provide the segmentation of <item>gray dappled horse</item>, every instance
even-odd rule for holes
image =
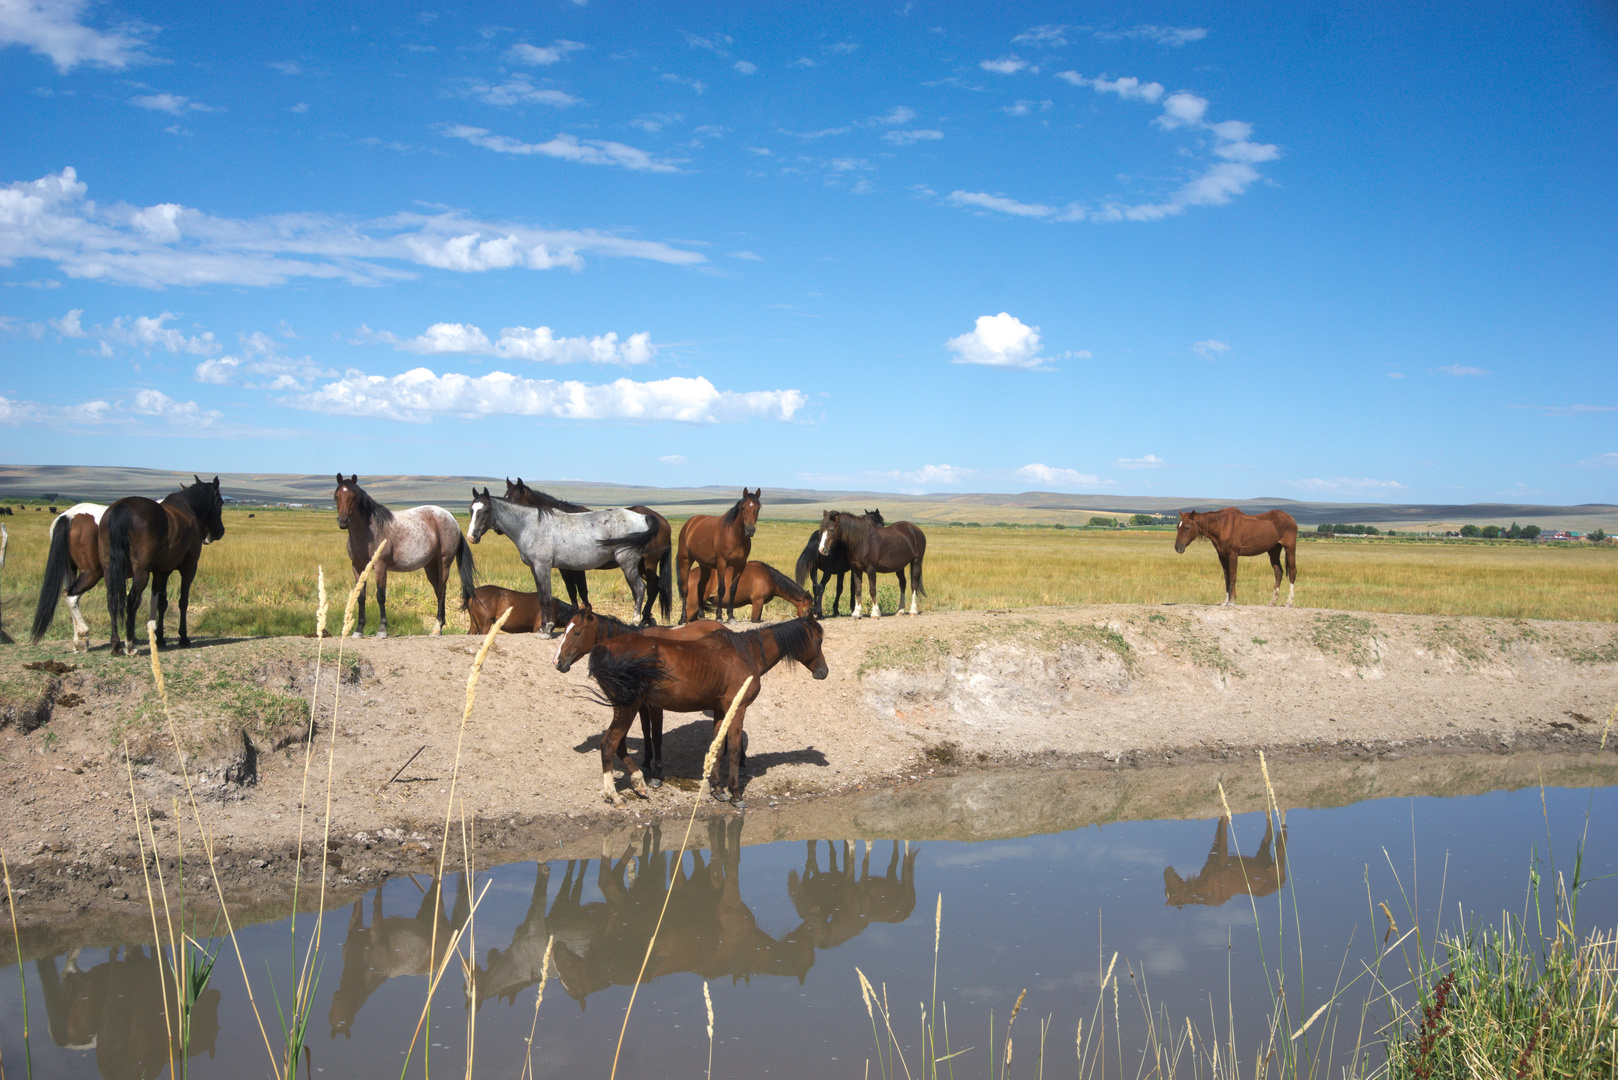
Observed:
[[[545,620],[541,632],[550,637],[553,631],[551,569],[593,570],[609,560],[619,565],[631,590],[636,612],[644,610],[646,585],[640,571],[642,556],[658,539],[659,525],[646,514],[622,508],[573,513],[522,506],[473,488],[467,539],[475,545],[489,528],[511,540],[533,575]]]

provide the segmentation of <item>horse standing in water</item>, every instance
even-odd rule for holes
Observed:
[[[139,601],[150,579],[152,590],[148,620],[156,624],[155,638],[149,643],[154,650],[166,645],[163,622],[168,603],[167,584],[170,573],[180,572],[179,641],[182,648],[190,645],[187,619],[189,593],[202,547],[221,538],[224,533],[219,477],[207,483],[194,476],[195,484],[169,495],[160,503],[144,497],[128,497],[109,505],[98,527],[100,563],[105,574],[111,629],[111,652],[115,656],[126,650],[120,639],[120,625],[124,626],[128,655],[135,655],[135,623]]]
[[[445,595],[451,563],[458,569],[461,585],[461,608],[465,608],[474,591],[474,567],[472,554],[452,514],[438,505],[425,505],[395,512],[379,503],[358,486],[357,473],[345,480],[339,472],[334,496],[340,529],[348,531],[347,548],[356,582],[383,539],[389,544],[373,571],[379,615],[378,638],[387,638],[386,592],[387,572],[424,570],[437,600],[436,622],[432,634],[440,634],[446,622]],[[366,621],[365,590],[362,586],[358,600],[356,638],[363,636]]]
[[[1289,586],[1287,607],[1293,606],[1296,575],[1297,522],[1288,514],[1276,509],[1257,516],[1247,514],[1231,506],[1213,512],[1181,512],[1175,542],[1175,551],[1183,554],[1189,544],[1199,537],[1207,537],[1218,555],[1225,579],[1225,600],[1221,606],[1233,605],[1239,557],[1268,554],[1274,571],[1274,589],[1270,606],[1277,604],[1283,575],[1281,556],[1284,549]]]
[[[67,587],[67,601],[74,629],[74,649],[88,651],[89,626],[80,610],[79,598],[103,578],[99,547],[99,523],[107,508],[104,504],[80,503],[66,509],[52,521],[46,566],[31,633],[32,642],[37,644],[49,630],[61,592],[70,572],[75,575]]]
[[[817,528],[810,536],[795,565],[795,581],[801,588],[807,579],[812,586],[813,600],[813,615],[823,617],[822,601],[824,589],[834,574],[836,579],[836,589],[831,617],[836,617],[844,586],[844,578],[849,570],[846,548],[840,541],[834,543],[829,553],[823,556],[820,552],[821,531]],[[879,509],[864,512],[863,516],[877,526],[886,525]]]
[[[664,622],[670,621],[672,601],[672,530],[667,518],[646,506],[636,505],[627,508],[645,515],[658,524],[657,542],[647,548],[641,562],[641,573],[647,585],[647,599],[640,619],[643,626],[655,625],[653,614],[654,601],[660,604]],[[589,507],[559,499],[527,486],[520,476],[514,485],[508,477],[505,498],[524,506],[573,513],[592,512]],[[589,605],[589,599],[586,572],[581,570],[559,570],[560,575],[568,591],[570,605]],[[616,569],[617,563],[610,559],[594,569],[603,570]]]
[[[761,506],[761,489],[750,492],[744,488],[740,500],[722,516],[696,515],[686,521],[679,534],[677,560],[678,582],[682,599],[682,623],[700,615],[709,572],[716,572],[719,576],[721,605],[727,610],[727,619],[734,619],[735,585],[748,560]],[[689,580],[693,561],[700,571],[695,582]]]
[[[898,613],[903,613],[906,584],[905,569],[910,568],[912,593],[909,614],[918,616],[917,595],[926,595],[923,579],[923,562],[926,544],[925,535],[918,527],[905,520],[889,526],[877,526],[865,518],[838,511],[828,510],[823,512],[819,550],[822,555],[829,555],[835,543],[840,542],[845,546],[851,573],[852,618],[860,618],[860,581],[862,573],[867,576],[871,597],[870,617],[881,617],[877,596],[877,573],[894,572],[898,578],[899,590]]]

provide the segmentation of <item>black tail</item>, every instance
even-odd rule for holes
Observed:
[[[645,552],[656,540],[660,532],[659,526],[654,522],[645,530],[601,541],[616,552],[623,549],[628,549],[638,556],[643,556]]]
[[[924,596],[928,595],[923,583],[923,561],[924,555],[919,554],[912,562],[911,584],[914,592]]]
[[[660,658],[655,652],[639,655],[617,656],[605,646],[597,645],[589,656],[589,673],[600,688],[599,701],[616,706],[636,704],[661,681],[667,677]]]
[[[31,632],[31,640],[35,645],[43,638],[51,626],[60,595],[72,565],[69,551],[70,541],[71,521],[59,519],[60,526],[53,525],[51,538],[43,580]]]
[[[102,527],[106,529],[108,538],[108,557],[103,570],[108,596],[108,608],[112,623],[112,635],[115,642],[125,631],[124,624],[126,615],[131,557],[130,535],[132,524],[132,509],[120,503],[110,508],[103,517]]]
[[[473,554],[464,535],[459,534],[455,557],[461,581],[461,609],[465,610],[475,591]]]
[[[813,533],[798,559],[795,568],[795,582],[801,589],[817,566],[820,532]]]
[[[661,608],[664,624],[669,623],[671,619],[673,583],[673,547],[672,542],[664,551],[659,561],[659,577],[658,598]]]

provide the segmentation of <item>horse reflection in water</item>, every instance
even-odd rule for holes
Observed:
[[[411,917],[383,917],[381,888],[374,891],[371,926],[364,926],[363,900],[355,901],[342,951],[343,969],[339,984],[333,996],[329,1017],[333,1035],[351,1036],[354,1019],[370,995],[388,979],[403,975],[426,975],[442,962],[455,932],[467,923],[471,908],[464,873],[455,889],[451,913],[445,918],[439,884],[435,879],[426,890],[416,914]]]
[[[180,1045],[177,1015],[171,1025],[165,999],[173,1006],[174,970],[165,955],[139,946],[125,947],[121,960],[113,949],[107,961],[83,971],[79,966],[79,951],[71,953],[59,971],[56,958],[36,960],[51,1037],[62,1048],[81,1050],[95,1049],[97,1069],[105,1080],[152,1080],[170,1064],[170,1045]],[[192,1010],[188,1056],[206,1051],[212,1059],[219,1030],[218,1015],[220,991],[210,988],[202,992]]]
[[[809,841],[805,867],[802,877],[795,871],[789,872],[788,891],[797,912],[811,936],[815,948],[832,948],[857,936],[872,922],[902,923],[913,912],[916,902],[914,863],[920,849],[911,850],[907,841],[901,868],[899,842],[894,841],[885,875],[873,878],[870,872],[871,842],[867,841],[864,857],[857,874],[854,865],[856,841],[842,841],[842,866],[838,866],[837,844],[828,840],[828,869],[821,871],[817,857],[818,841]]]
[[[1258,853],[1252,856],[1230,854],[1228,837],[1230,818],[1225,815],[1218,820],[1214,841],[1206,863],[1196,877],[1185,881],[1171,866],[1164,871],[1166,903],[1180,908],[1188,904],[1220,906],[1238,894],[1261,898],[1270,895],[1286,882],[1286,858],[1287,826],[1282,822],[1279,837],[1275,836],[1270,818],[1266,814],[1266,828]]]

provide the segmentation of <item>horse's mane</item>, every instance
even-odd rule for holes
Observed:
[[[784,657],[796,658],[810,643],[810,619],[798,618],[773,625],[769,630],[774,633],[776,641]]]
[[[627,633],[637,632],[639,628],[611,615],[600,613],[594,613],[599,625],[598,634],[600,639],[607,639],[617,637]]]
[[[844,528],[856,539],[869,534],[876,525],[866,516],[859,516],[846,512],[840,512],[839,521],[848,523]]]
[[[205,520],[205,515],[211,507],[211,500],[205,490],[211,488],[211,484],[201,482],[188,486],[182,484],[180,490],[167,495],[162,502],[184,505],[199,522]]]
[[[544,511],[556,511],[568,513],[582,513],[591,511],[586,506],[557,498],[537,489],[528,487],[520,478],[516,489],[521,498],[510,500]]]
[[[391,510],[376,500],[356,484],[353,489],[357,496],[356,509],[362,516],[385,525],[393,520],[394,515]]]
[[[733,524],[741,513],[745,498],[739,500],[722,516],[722,524],[726,526]]]
[[[802,588],[795,583],[779,570],[770,564],[761,562],[760,565],[765,568],[777,592],[786,597],[793,600],[807,599],[807,595]]]

